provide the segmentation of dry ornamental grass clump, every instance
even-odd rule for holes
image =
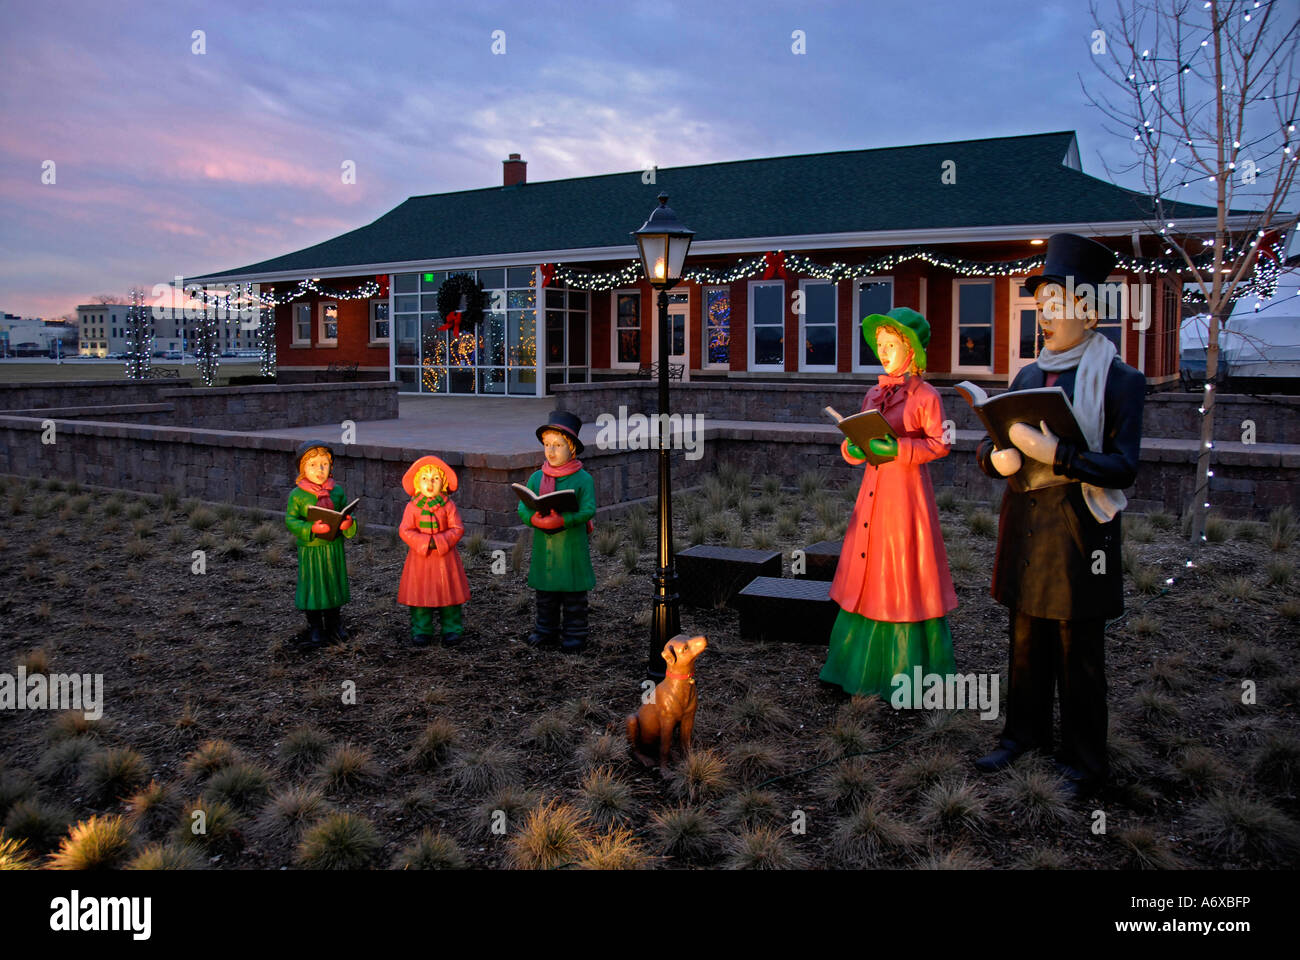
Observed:
[[[326,817],[306,831],[297,849],[297,864],[304,869],[325,870],[359,870],[369,868],[382,847],[382,842],[371,821],[364,817],[349,813],[335,813]]]
[[[724,868],[734,870],[799,870],[808,867],[808,857],[795,846],[788,827],[759,827],[744,830],[729,837],[724,846],[725,851]]]
[[[1300,853],[1300,827],[1273,804],[1238,793],[1216,793],[1190,810],[1187,817],[1193,837],[1217,855],[1232,857],[1250,857],[1269,864],[1292,862]]]
[[[108,869],[122,866],[130,856],[135,838],[131,829],[122,816],[99,817],[93,816],[89,819],[76,824],[62,841],[58,850],[50,857],[49,868],[61,870],[91,870]]]
[[[679,798],[692,803],[720,795],[731,787],[732,783],[725,759],[714,750],[705,748],[693,750],[673,768],[668,784],[671,792]]]
[[[98,802],[107,802],[121,798],[148,779],[148,766],[144,758],[137,752],[128,748],[111,748],[91,755],[84,763],[81,770],[80,784],[92,800]]]
[[[126,865],[126,869],[147,871],[168,870],[195,870],[207,868],[207,862],[199,852],[190,846],[172,843],[154,843],[146,847]]]
[[[463,852],[452,836],[437,831],[423,830],[417,839],[400,851],[394,860],[393,868],[404,870],[454,870],[465,869],[467,865]]]
[[[243,762],[237,762],[221,768],[212,775],[204,792],[204,798],[223,801],[239,812],[246,813],[261,805],[269,796],[272,779],[271,773],[259,765]]]
[[[435,718],[424,729],[417,738],[407,755],[407,761],[413,769],[428,771],[436,770],[446,761],[458,736],[457,726],[445,718]]]
[[[370,749],[346,742],[334,748],[318,766],[315,776],[325,790],[331,792],[351,792],[374,784],[381,777],[381,771],[373,760]]]
[[[587,819],[576,807],[553,800],[529,812],[523,825],[511,838],[508,857],[510,865],[517,869],[546,870],[577,863],[582,857],[585,844],[589,838]]]
[[[886,811],[880,797],[856,807],[838,822],[833,834],[832,843],[835,855],[842,864],[851,868],[869,868],[884,865],[885,858],[906,851],[920,842],[920,833],[915,827],[898,819]]]
[[[242,842],[241,831],[243,821],[237,811],[223,801],[199,798],[182,805],[181,815],[172,835],[176,842],[206,849],[210,853],[228,853],[238,849]]]
[[[615,826],[609,832],[586,841],[582,845],[580,858],[576,865],[578,869],[606,871],[611,870],[636,870],[649,869],[652,865],[652,858],[646,853],[641,844],[629,829]]]
[[[132,795],[126,800],[127,818],[137,833],[143,836],[151,836],[159,833],[175,822],[180,808],[180,802],[174,787],[169,784],[163,784],[155,779]]]
[[[1156,870],[1184,869],[1186,865],[1160,836],[1148,825],[1140,824],[1133,827],[1117,830],[1113,836],[1120,847],[1125,869]]]
[[[522,822],[526,814],[538,804],[540,799],[536,793],[514,784],[507,784],[497,788],[474,808],[471,819],[473,832],[480,837],[509,835],[515,831],[515,825]]]
[[[610,767],[597,767],[585,776],[579,789],[581,807],[587,818],[597,826],[607,829],[628,823],[639,809],[639,805],[633,796],[631,788],[627,783],[619,779]]]
[[[184,770],[188,776],[198,779],[206,779],[217,771],[242,759],[238,751],[227,741],[216,739],[203,742],[197,749],[190,754],[184,765]]]
[[[652,812],[649,822],[649,829],[656,842],[656,849],[662,854],[691,862],[707,862],[719,853],[723,836],[708,812],[700,807],[680,806]]]
[[[35,797],[19,801],[12,806],[4,820],[4,831],[8,836],[25,841],[32,851],[47,852],[57,844],[75,818],[73,811],[67,807],[47,803]]]

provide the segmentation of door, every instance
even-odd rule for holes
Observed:
[[[689,367],[688,346],[690,342],[690,323],[688,294],[684,293],[669,294],[668,316],[670,377],[675,373],[674,368],[680,365],[682,373],[680,378],[684,381],[689,381]],[[658,318],[656,313],[652,339],[652,361],[659,362],[659,341]]]
[[[1036,302],[1019,277],[1011,280],[1012,290],[1010,304],[1008,384],[1013,381],[1019,370],[1034,360],[1041,345]]]

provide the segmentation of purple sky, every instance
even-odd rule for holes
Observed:
[[[1075,129],[1086,173],[1106,176],[1098,152],[1122,164],[1130,147],[1103,132],[1101,115],[1084,101],[1078,77],[1100,86],[1100,65],[1088,50],[1093,25],[1084,2],[933,1],[905,3],[458,3],[265,3],[42,3],[7,3],[0,15],[0,311],[52,318],[95,295],[241,265],[304,247],[369,222],[411,195],[499,185],[505,155],[522,152],[532,181],[702,162]],[[806,56],[790,52],[795,29],[806,31]],[[356,184],[341,183],[341,163],[355,161]],[[43,162],[55,161],[56,184],[41,184]],[[206,54],[191,53],[194,30],[205,31]],[[491,51],[494,30],[505,31],[505,56]]]

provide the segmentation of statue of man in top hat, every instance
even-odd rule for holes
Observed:
[[[1088,446],[1057,439],[1046,425],[1015,424],[1010,431],[1011,447],[997,449],[987,435],[976,450],[980,468],[993,479],[1013,476],[1030,457],[1070,482],[1021,492],[1004,490],[991,593],[1010,613],[1009,687],[999,748],[975,763],[985,772],[1005,768],[1027,749],[1050,750],[1053,743],[1053,691],[1060,692],[1061,737],[1055,763],[1073,797],[1085,795],[1103,784],[1108,774],[1104,630],[1106,621],[1122,614],[1121,511],[1128,502],[1122,490],[1134,483],[1139,462],[1145,385],[1144,374],[1122,362],[1113,343],[1097,330],[1097,292],[1118,259],[1108,248],[1082,236],[1058,233],[1049,239],[1044,273],[1025,282],[1037,301],[1044,346],[1035,361],[1022,368],[1008,389],[1013,391],[1055,385],[1068,396]]]

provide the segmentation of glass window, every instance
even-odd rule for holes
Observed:
[[[535,368],[536,362],[535,311],[512,310],[507,313],[507,337],[508,365],[513,368]],[[512,376],[510,392],[515,392],[513,385],[515,381]],[[536,382],[530,379],[529,383]]]
[[[507,269],[507,286],[511,288],[525,288],[533,286],[535,269],[532,267],[512,267]]]
[[[418,312],[420,304],[420,300],[419,296],[409,295],[407,296],[396,296],[394,299],[394,307],[396,313]]]
[[[293,343],[310,343],[311,337],[311,305],[306,303],[296,303],[292,305],[293,319]]]
[[[857,296],[857,304],[852,325],[853,336],[858,344],[857,367],[879,367],[879,361],[875,354],[874,345],[869,345],[861,333],[861,322],[867,315],[887,313],[893,306],[893,287],[891,279],[866,279],[858,281]]]
[[[337,343],[338,335],[338,308],[336,303],[324,303],[320,305],[321,316],[320,343]]]
[[[563,310],[547,310],[546,315],[546,362],[548,366],[564,365],[565,329],[565,315]]]
[[[992,356],[993,281],[958,282],[958,366],[969,367],[992,367]]]
[[[568,340],[568,364],[578,366],[584,366],[587,361],[587,346],[588,342],[587,327],[587,313],[580,311],[575,311],[571,309],[569,313],[567,334]]]
[[[1096,307],[1099,318],[1097,330],[1113,342],[1122,358],[1123,353],[1122,338],[1123,325],[1126,315],[1132,317],[1135,322],[1140,322],[1138,315],[1141,306],[1135,297],[1133,303],[1128,302],[1131,291],[1126,282],[1121,280],[1100,284],[1096,294]]]
[[[705,365],[729,365],[730,291],[728,287],[709,287],[704,291],[705,318],[704,341]]]
[[[616,308],[616,364],[639,364],[641,355],[640,348],[641,326],[640,304],[641,296],[639,292],[617,293]]]
[[[394,276],[392,289],[395,294],[408,293],[414,293],[418,291],[419,275],[414,273],[409,273],[405,274],[398,274]]]
[[[836,283],[823,282],[805,282],[802,286],[804,297],[804,338],[802,363],[806,367],[828,367],[833,369],[836,364]]]
[[[371,300],[370,305],[370,341],[388,340],[390,336],[390,327],[388,311],[388,302],[384,300]]]
[[[486,291],[505,287],[505,270],[501,268],[478,270],[478,279],[482,284]]]
[[[752,331],[754,367],[784,367],[784,282],[769,283],[752,283],[750,289],[751,294],[750,325]]]

